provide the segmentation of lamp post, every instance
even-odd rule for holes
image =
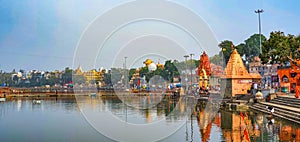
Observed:
[[[190,59],[191,63],[190,64],[191,78],[190,83],[191,81],[191,86],[192,88],[193,80],[193,76],[192,78],[193,74],[192,70],[193,70],[192,58],[194,54],[192,52],[190,55]]]
[[[124,60],[124,73],[125,87],[127,91],[127,83],[128,75],[126,70],[127,66],[126,68],[126,62],[127,58],[125,55]],[[127,105],[128,104],[124,103],[125,107],[125,111],[126,115],[125,122],[127,122]],[[125,97],[125,102],[127,102],[127,94]]]
[[[261,23],[260,14],[264,12],[264,10],[262,9],[257,9],[259,10],[254,10],[256,11],[254,12],[258,14],[259,26],[259,31],[260,43],[259,47],[260,45],[260,54],[262,54],[261,41]],[[262,77],[264,73],[263,72],[262,65],[260,61],[260,73]]]
[[[186,66],[185,71],[185,77],[186,87],[185,88],[187,89],[185,89],[187,92],[188,82],[187,84],[188,79],[187,74],[187,58],[190,56],[188,55],[183,56],[185,57],[185,62]]]
[[[259,26],[259,30],[260,44],[260,54],[262,54],[261,41],[261,23],[260,14],[264,12],[264,10],[263,9],[259,9],[254,12],[258,14]]]
[[[127,90],[127,81],[128,75],[126,70],[127,66],[126,68],[126,63],[127,57],[125,55],[124,60],[124,72],[125,86]]]

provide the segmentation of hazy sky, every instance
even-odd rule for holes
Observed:
[[[73,56],[78,42],[82,34],[87,27],[94,19],[112,8],[125,2],[124,0],[66,0],[62,1],[44,0],[30,0],[14,1],[0,0],[0,70],[9,71],[22,69],[29,70],[33,69],[42,70],[52,70],[57,69],[61,70],[68,66],[72,68],[73,60]],[[268,37],[270,32],[279,30],[289,34],[299,35],[300,11],[299,7],[300,1],[294,0],[287,1],[269,0],[246,0],[242,1],[238,0],[229,0],[225,1],[213,0],[177,0],[176,2],[185,6],[198,14],[207,24],[213,32],[218,42],[226,39],[231,40],[237,45],[253,34],[258,32],[258,17],[253,10],[262,9],[265,11],[261,16],[262,22],[262,33]],[[197,59],[201,53],[195,53]],[[198,50],[190,50],[190,52],[198,52]],[[183,57],[176,60],[183,60]],[[97,65],[98,69],[102,65]],[[85,64],[84,62],[79,64]]]

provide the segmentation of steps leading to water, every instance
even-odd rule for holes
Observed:
[[[271,113],[267,110],[266,106],[273,106],[275,111],[273,114],[274,116],[294,122],[300,124],[300,99],[284,97],[277,97],[277,98],[272,100],[271,102],[263,102],[257,103],[249,107],[252,109],[266,113]]]

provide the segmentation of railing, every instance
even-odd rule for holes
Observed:
[[[277,69],[286,69],[291,68],[291,66],[278,66]]]

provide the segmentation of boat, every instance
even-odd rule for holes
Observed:
[[[91,93],[90,96],[92,97],[94,97],[98,94],[94,93]]]
[[[33,102],[32,100],[33,104],[41,104],[41,100],[33,100]]]
[[[5,102],[6,100],[6,98],[0,98],[0,102]]]

